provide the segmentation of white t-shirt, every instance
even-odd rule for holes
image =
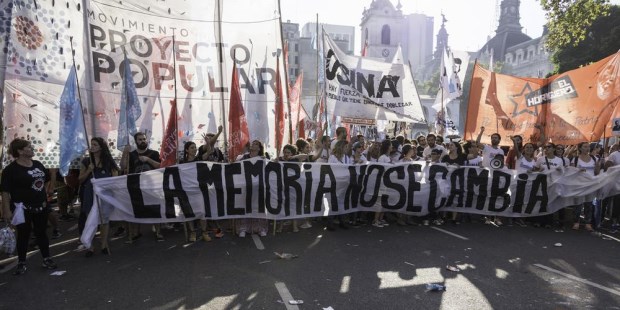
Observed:
[[[614,151],[607,157],[607,161],[608,161],[612,162],[614,166],[620,165],[620,151]]]
[[[465,166],[479,166],[482,161],[482,157],[481,156],[477,156],[477,157],[470,159],[466,159],[464,165]]]
[[[448,154],[448,153],[444,147],[440,145],[436,144],[435,145],[435,146],[431,148],[430,146],[426,146],[423,151],[423,158],[425,159],[429,159],[431,154],[431,151],[437,149],[441,150],[442,152],[440,158]]]
[[[592,176],[595,176],[595,172],[596,160],[595,160],[591,158],[590,157],[588,161],[582,161],[580,157],[577,157],[576,165],[576,168],[583,169]],[[575,160],[573,160],[574,164]]]
[[[347,164],[351,164],[352,162],[350,158],[348,156],[344,155],[342,159],[343,160],[338,159],[335,155],[330,155],[328,162],[329,163],[336,163]]]
[[[324,148],[321,152],[320,156],[316,160],[316,162],[327,163],[329,158],[329,151],[325,149]]]
[[[503,150],[500,147],[496,148],[493,147],[488,145],[484,145],[484,147],[482,151],[482,163],[483,167],[490,167],[490,163],[493,158],[498,154],[504,156],[505,154]]]
[[[532,158],[532,160],[528,161],[522,154],[521,157],[517,159],[516,164],[515,162],[515,167],[518,173],[524,173],[536,167],[536,163],[537,163],[536,159]]]
[[[382,163],[392,163],[392,161],[390,157],[384,154],[385,155],[381,155],[377,161],[377,162]]]
[[[368,162],[367,158],[362,154],[360,157],[360,162],[356,163],[354,162],[354,158],[352,157],[350,157],[352,165],[353,164],[359,165],[366,164]]]
[[[542,157],[538,158],[536,162],[536,167],[540,167],[543,170],[550,170],[555,168],[564,167],[568,164],[566,161],[562,162],[562,158],[555,156],[551,159],[548,159],[546,155]]]

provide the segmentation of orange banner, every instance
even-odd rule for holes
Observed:
[[[485,133],[482,138],[482,143],[490,143],[490,134],[497,132],[502,136],[501,145],[511,145],[512,143],[508,136],[521,135],[525,141],[533,140],[538,142],[542,129],[547,141],[564,144],[574,144],[586,141],[596,141],[605,136],[609,138],[612,134],[612,119],[620,117],[620,109],[618,105],[620,98],[620,51],[602,60],[588,66],[544,79],[516,77],[494,73],[476,65],[474,69],[470,91],[468,112],[464,134],[467,139],[475,139],[479,132],[481,126],[485,126]]]

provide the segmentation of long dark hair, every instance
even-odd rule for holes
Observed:
[[[184,145],[183,154],[182,162],[185,163],[188,161],[188,150],[191,145],[195,145],[195,143],[191,141],[186,141]]]
[[[100,147],[101,151],[100,156],[101,163],[104,169],[111,171],[114,170],[119,170],[119,169],[111,154],[108,146],[104,139],[100,137],[94,137],[90,139],[92,144],[93,141],[98,143]],[[91,162],[95,165],[93,154],[89,152]]]

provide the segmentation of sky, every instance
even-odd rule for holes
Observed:
[[[441,13],[445,14],[447,20],[446,27],[449,36],[448,43],[453,50],[478,51],[486,42],[488,37],[494,34],[499,16],[496,17],[495,8],[502,0],[475,0],[471,1],[455,0],[401,0],[403,14],[419,13],[434,17],[433,38],[437,34],[441,24]],[[283,23],[289,20],[294,23],[299,23],[301,28],[306,22],[315,22],[317,12],[319,16],[319,23],[323,23],[354,26],[356,30],[356,47],[360,46],[360,23],[364,7],[369,7],[372,0],[280,0]],[[523,32],[533,38],[541,36],[546,18],[538,0],[521,0],[520,11],[520,20]],[[395,7],[399,0],[391,0]],[[358,47],[354,53],[359,54]]]

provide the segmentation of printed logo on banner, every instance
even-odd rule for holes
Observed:
[[[576,90],[569,76],[565,76],[555,80],[551,83],[537,90],[532,92],[525,96],[526,102],[528,107],[544,104],[550,103],[552,101],[556,102],[563,99],[569,99],[578,97]]]

